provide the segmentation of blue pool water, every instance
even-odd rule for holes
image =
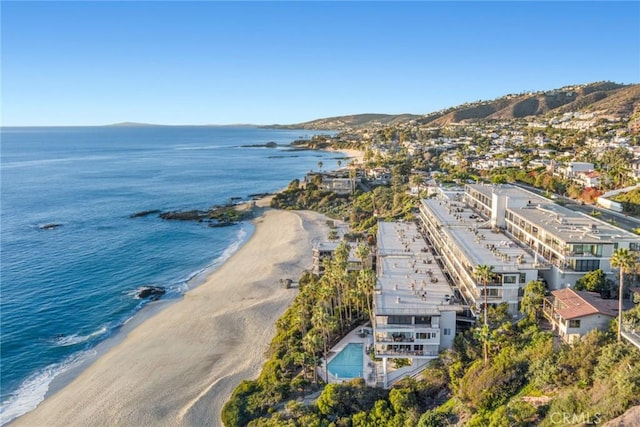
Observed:
[[[331,374],[337,378],[346,379],[363,377],[363,344],[357,343],[350,343],[328,363],[328,369]]]

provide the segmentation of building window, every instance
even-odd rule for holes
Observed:
[[[431,324],[431,316],[416,316],[415,319],[415,324]]]
[[[418,332],[417,334],[416,332],[416,339],[423,340],[435,339],[437,336],[435,332],[425,332],[427,333],[422,332]]]
[[[518,287],[518,297],[523,297],[524,295],[524,288],[520,287],[519,289]]]
[[[569,320],[568,325],[569,328],[580,328],[580,322],[579,318],[578,320],[571,319],[573,320]]]
[[[412,317],[410,316],[388,316],[387,324],[412,324]]]
[[[515,275],[504,275],[503,278],[503,283],[506,284],[515,284],[517,276]]]
[[[524,284],[526,281],[526,273],[520,273],[519,276],[519,282],[520,284]]]
[[[629,246],[629,250],[632,251],[639,251],[640,249],[640,243],[632,242],[631,242]]]
[[[573,260],[571,264],[574,270],[578,272],[586,272],[593,271],[599,269],[600,265],[600,260]]]
[[[452,335],[451,334],[451,329],[449,328],[444,328],[443,334],[446,336]]]
[[[500,297],[500,290],[496,289],[488,289],[488,296],[491,297]]]

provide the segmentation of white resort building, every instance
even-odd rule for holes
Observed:
[[[487,265],[493,268],[494,277],[487,283],[487,300],[489,304],[508,303],[509,312],[514,315],[518,313],[523,287],[529,282],[537,279],[541,265],[533,256],[491,225],[491,221],[486,213],[470,207],[465,201],[464,192],[459,188],[447,190],[441,188],[436,198],[421,200],[420,216],[426,237],[439,253],[438,259],[458,287],[467,304],[478,314],[484,301],[484,283],[476,276],[476,270],[479,265]]]
[[[640,240],[637,236],[599,220],[563,207],[533,193],[512,185],[494,185],[467,184],[465,188],[439,189],[435,197],[421,201],[420,216],[425,236],[439,252],[439,260],[458,286],[468,304],[477,308],[483,301],[483,282],[476,277],[475,270],[478,265],[487,265],[493,268],[494,279],[487,284],[489,304],[508,303],[510,313],[517,315],[524,286],[531,280],[543,279],[552,290],[573,286],[586,272],[601,269],[614,279],[609,259],[618,247],[637,251],[640,247]]]
[[[587,272],[600,269],[615,281],[616,277],[609,260],[617,248],[625,248],[635,251],[640,250],[640,240],[639,236],[587,215],[566,208],[518,187],[510,185],[493,186],[467,184],[465,194],[466,203],[472,206],[476,205],[485,212],[490,211],[491,225],[504,232],[536,257],[538,264],[549,266],[540,270],[541,276],[545,279],[551,289],[560,289],[572,286]]]
[[[397,378],[390,377],[388,370],[388,359],[411,359],[412,370],[421,368],[428,361],[437,357],[440,350],[452,347],[456,331],[456,314],[464,309],[459,303],[443,272],[438,266],[424,239],[415,223],[403,222],[379,222],[377,237],[377,285],[375,290],[373,307],[374,315],[373,333],[375,356],[383,360],[379,381],[386,387]],[[407,373],[398,373],[401,377]]]

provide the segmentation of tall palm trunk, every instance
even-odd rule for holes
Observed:
[[[622,323],[622,301],[623,297],[624,277],[624,269],[620,268],[619,290],[618,313],[618,324],[617,337],[617,341],[621,341]]]
[[[488,336],[486,336],[487,332],[488,324],[488,314],[487,316],[488,302],[487,281],[485,278],[484,283],[484,325],[483,336],[484,334],[483,343],[483,349],[484,363],[486,364],[488,361]]]

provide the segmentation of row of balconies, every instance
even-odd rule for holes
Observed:
[[[426,349],[417,349],[411,345],[404,345],[400,346],[396,345],[383,344],[381,345],[376,345],[375,350],[377,357],[387,356],[392,357],[437,357],[438,353],[437,346],[431,346]]]
[[[383,342],[388,343],[394,342],[401,343],[407,342],[408,343],[427,343],[438,344],[440,340],[439,338],[440,330],[432,330],[426,331],[424,330],[408,332],[394,332],[380,333],[378,329],[376,329],[375,340],[378,344]],[[429,338],[418,338],[421,334],[429,334]]]

